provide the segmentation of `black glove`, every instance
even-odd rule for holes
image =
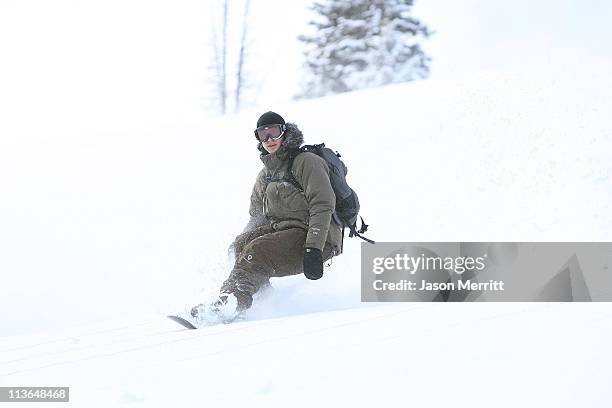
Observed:
[[[323,256],[322,251],[316,248],[306,248],[305,251],[303,261],[303,270],[305,275],[308,279],[315,280],[320,279],[323,275]]]

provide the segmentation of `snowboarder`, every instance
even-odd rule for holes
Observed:
[[[258,174],[251,194],[249,214],[250,219],[243,232],[236,237],[230,248],[235,260],[233,269],[221,288],[219,298],[210,305],[198,305],[191,310],[191,315],[197,319],[210,319],[210,313],[222,320],[232,320],[251,307],[254,294],[268,286],[270,277],[281,277],[303,273],[309,280],[322,278],[324,262],[342,252],[342,228],[332,215],[335,209],[336,199],[329,177],[329,168],[324,159],[311,152],[297,153],[303,141],[303,134],[294,123],[286,123],[282,116],[269,110],[258,119],[255,134],[264,168]],[[293,164],[290,170],[289,167],[292,158]]]

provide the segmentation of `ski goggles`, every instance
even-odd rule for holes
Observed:
[[[286,129],[286,125],[276,124],[271,125],[265,125],[258,127],[255,131],[255,135],[260,142],[264,143],[271,139],[275,141],[282,137]]]

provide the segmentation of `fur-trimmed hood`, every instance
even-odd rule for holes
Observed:
[[[286,149],[291,150],[299,148],[304,142],[303,133],[299,129],[295,123],[287,122],[285,132],[283,136],[283,141],[281,147],[284,147]],[[257,147],[263,157],[264,156],[269,154],[263,147],[260,141],[257,146]]]

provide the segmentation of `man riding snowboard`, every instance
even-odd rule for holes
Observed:
[[[258,119],[255,134],[264,168],[258,174],[251,194],[249,214],[250,220],[242,233],[236,237],[230,248],[234,254],[235,264],[230,274],[221,287],[219,298],[210,305],[198,305],[191,310],[191,315],[198,321],[230,321],[244,315],[244,311],[251,307],[254,293],[268,286],[270,277],[280,277],[304,273],[308,279],[320,279],[323,274],[323,262],[342,252],[342,228],[332,216],[337,201],[329,177],[329,168],[324,159],[309,151],[298,153],[303,140],[303,134],[294,123],[286,123],[282,116],[274,112],[266,112]],[[292,167],[288,168],[293,159]]]

